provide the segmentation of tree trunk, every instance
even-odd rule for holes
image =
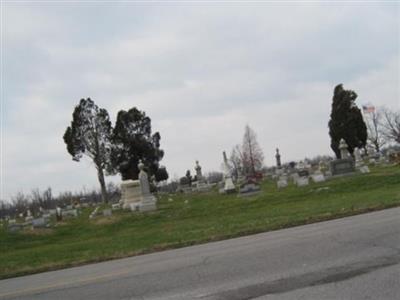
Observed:
[[[376,140],[374,144],[375,144],[375,149],[377,153],[380,153],[380,149],[379,142]]]
[[[97,167],[98,173],[98,179],[101,187],[102,201],[104,203],[108,203],[108,200],[106,187],[105,182],[103,169],[99,167]]]

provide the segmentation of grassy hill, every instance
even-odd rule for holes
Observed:
[[[338,178],[326,182],[298,188],[292,185],[282,190],[277,190],[275,183],[267,180],[262,183],[262,194],[248,198],[240,198],[235,195],[220,195],[215,191],[209,193],[166,195],[159,197],[158,210],[147,214],[132,213],[127,211],[117,211],[110,217],[101,217],[89,220],[90,209],[84,209],[79,218],[69,220],[49,229],[9,233],[0,228],[0,278],[15,276],[127,256],[228,238],[330,219],[400,205],[400,166],[374,168],[372,173]]]

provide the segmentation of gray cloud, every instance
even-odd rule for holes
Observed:
[[[32,188],[52,186],[57,191],[97,185],[95,172],[90,163],[73,163],[66,151],[61,136],[71,120],[72,110],[80,98],[91,97],[100,106],[107,108],[114,119],[118,110],[138,106],[152,118],[154,129],[160,131],[166,155],[163,161],[172,175],[182,175],[186,169],[193,168],[195,159],[199,159],[205,171],[219,169],[222,150],[228,150],[241,140],[244,126],[248,123],[257,133],[268,164],[272,164],[275,146],[281,147],[283,160],[301,159],[307,156],[330,153],[327,127],[333,87],[339,83],[357,91],[360,104],[367,102],[399,108],[399,6],[395,3],[337,4],[316,3],[296,4],[261,3],[211,4],[200,3],[184,4],[103,3],[7,4],[4,11],[4,116],[3,162],[4,186],[3,197],[7,197],[19,190],[28,191]]]

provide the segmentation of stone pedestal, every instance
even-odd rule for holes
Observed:
[[[139,180],[126,180],[121,183],[121,196],[122,208],[125,209],[137,210],[142,199],[142,194]]]
[[[232,193],[236,192],[236,189],[231,177],[227,177],[226,179],[225,177],[224,192],[227,193]]]

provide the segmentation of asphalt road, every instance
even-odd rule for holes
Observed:
[[[163,252],[94,264],[0,281],[0,299],[156,299],[190,299],[213,300],[271,299],[400,299],[400,207],[377,212],[266,233]]]

